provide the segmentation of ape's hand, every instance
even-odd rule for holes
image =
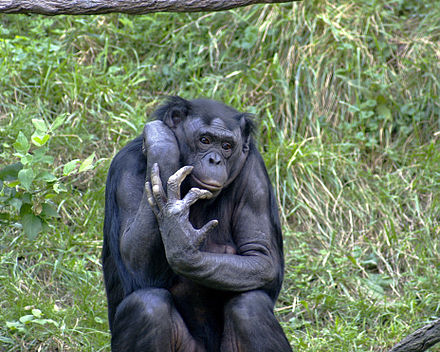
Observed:
[[[156,216],[163,242],[167,259],[171,267],[178,272],[181,265],[185,266],[191,260],[206,236],[208,232],[218,224],[218,220],[211,220],[200,229],[195,229],[189,221],[189,211],[191,206],[199,199],[208,199],[212,197],[212,193],[207,190],[203,190],[198,188],[192,188],[181,200],[180,191],[180,186],[183,181],[191,172],[193,168],[192,166],[186,166],[180,169],[170,177],[167,183],[167,194],[165,195],[159,173],[159,167],[155,163],[152,168],[151,177],[151,183],[146,181],[145,188],[149,204]]]

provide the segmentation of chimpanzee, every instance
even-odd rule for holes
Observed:
[[[133,140],[116,155],[110,166],[106,186],[103,256],[103,267],[108,303],[109,322],[112,336],[112,351],[225,351],[291,351],[289,344],[272,311],[282,283],[284,269],[281,230],[275,197],[262,159],[252,139],[253,124],[250,116],[218,102],[206,99],[186,100],[174,96],[155,112],[156,120],[146,125],[143,135]]]

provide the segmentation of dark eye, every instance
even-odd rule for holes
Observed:
[[[200,140],[201,143],[204,144],[210,144],[210,140],[206,137],[201,137]]]
[[[232,149],[232,145],[229,143],[226,142],[222,144],[222,149],[228,151]]]

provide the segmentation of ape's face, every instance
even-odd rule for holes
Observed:
[[[171,117],[174,121],[170,124],[178,142],[183,165],[189,165],[194,167],[190,180],[191,186],[209,190],[215,195],[219,194],[222,189],[233,181],[240,172],[246,160],[249,149],[249,136],[244,136],[243,129],[246,123],[244,116],[233,109],[216,102],[202,100],[193,102],[187,116],[180,112]]]

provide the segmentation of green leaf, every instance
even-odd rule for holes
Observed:
[[[17,198],[12,198],[9,202],[10,205],[14,207],[17,211],[20,211],[21,207],[23,203],[21,199]]]
[[[33,240],[42,230],[42,224],[41,219],[33,214],[26,214],[22,217],[21,221],[23,228],[24,231],[30,240]]]
[[[15,321],[7,321],[5,326],[11,330],[20,330],[20,332],[23,328],[23,324],[19,322]]]
[[[62,192],[66,192],[67,191],[66,187],[62,184],[57,182],[53,186],[54,191],[58,194]]]
[[[4,336],[0,336],[0,342],[4,344],[8,344],[11,345],[15,344],[15,340],[12,339],[12,338]],[[8,323],[9,323],[11,322],[6,322],[7,325],[6,325],[9,329]]]
[[[18,180],[19,180],[22,187],[29,191],[33,180],[34,180],[34,174],[32,169],[23,169],[19,171],[18,176]]]
[[[68,114],[62,114],[58,116],[57,117],[54,121],[51,126],[51,130],[53,131],[62,125],[66,119],[67,115]]]
[[[3,180],[7,181],[16,180],[19,172],[23,167],[22,163],[19,162],[17,163],[7,165],[3,168],[0,171],[0,179]]]
[[[105,320],[97,316],[94,318],[95,322],[96,322],[100,324],[106,323],[105,322]]]
[[[42,210],[41,215],[47,217],[59,217],[59,215],[56,210],[51,204],[45,203],[42,206]]]
[[[79,159],[75,159],[65,164],[63,170],[63,176],[66,176],[70,174],[74,171],[76,166],[79,162]]]
[[[25,324],[33,320],[34,318],[34,316],[32,315],[25,315],[21,317],[20,316],[19,321],[24,324]]]
[[[376,100],[370,99],[360,105],[361,109],[369,110],[367,109],[371,108],[375,107],[377,103]]]
[[[361,111],[360,118],[363,119],[368,119],[374,115],[374,112],[369,110],[367,111]]]
[[[41,310],[37,309],[32,309],[32,312],[33,316],[37,317],[35,318],[39,318],[43,315],[42,314]]]
[[[57,327],[60,325],[55,321],[51,319],[36,319],[32,321],[32,323],[36,323],[40,325],[43,325],[52,324]]]
[[[46,171],[41,173],[37,176],[37,179],[47,182],[53,182],[57,181],[57,177],[52,174],[52,173]]]
[[[355,265],[357,265],[357,261],[356,260],[353,256],[349,255],[347,255],[347,258]]]
[[[92,164],[95,156],[95,152],[94,152],[82,162],[79,168],[78,172],[81,172],[89,170],[93,168],[93,166]]]
[[[15,149],[18,153],[25,154],[29,150],[30,146],[30,144],[26,136],[20,131],[17,137],[16,141],[13,145]]]
[[[33,144],[34,143],[37,146],[41,147],[42,146],[50,139],[50,135],[46,134],[43,134],[36,132],[32,135],[31,139]]]
[[[29,193],[24,193],[21,198],[21,199],[23,202],[24,203],[29,205],[29,206],[33,204],[33,202],[32,195]]]
[[[378,115],[383,117],[386,120],[391,120],[392,116],[392,114],[390,110],[386,105],[382,104],[377,107],[377,113]]]
[[[20,183],[17,179],[16,181],[6,182],[5,183],[6,186],[10,188],[14,188],[20,184]]]
[[[42,132],[44,134],[47,130],[47,126],[44,120],[40,119],[32,119],[32,123],[38,132]]]
[[[34,156],[31,154],[28,153],[26,154],[22,157],[21,158],[21,163],[24,165],[28,165],[32,164],[33,160],[34,160]]]

